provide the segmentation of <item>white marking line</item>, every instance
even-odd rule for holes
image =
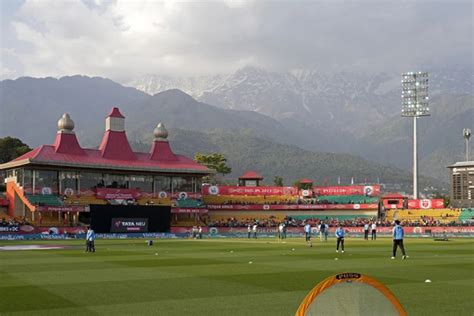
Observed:
[[[47,250],[64,249],[64,246],[52,246],[34,245],[19,245],[15,246],[0,246],[0,251],[15,251],[34,250]]]

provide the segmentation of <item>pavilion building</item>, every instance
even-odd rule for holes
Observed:
[[[174,153],[171,148],[168,139],[168,132],[163,124],[159,123],[154,130],[154,140],[149,152],[137,152],[132,149],[128,141],[125,130],[125,118],[117,108],[113,108],[105,119],[105,131],[98,149],[81,147],[74,132],[74,122],[67,113],[58,120],[58,129],[54,144],[41,146],[9,162],[0,165],[0,171],[4,171],[6,175],[5,181],[7,189],[6,195],[8,202],[8,215],[14,217],[24,217],[37,224],[49,224],[57,221],[69,225],[78,225],[81,216],[86,216],[90,205],[110,204],[115,205],[170,205],[173,198],[184,200],[188,197],[199,196],[201,189],[201,178],[211,173],[209,169],[195,162],[191,159]]]

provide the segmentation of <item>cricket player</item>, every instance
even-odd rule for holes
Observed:
[[[257,228],[258,226],[256,222],[252,227],[253,237],[255,239],[257,239]]]
[[[312,247],[311,236],[311,227],[308,221],[304,227],[305,237],[306,242],[309,247]]]
[[[278,236],[279,240],[282,240],[283,238],[283,223],[280,223],[278,227]]]
[[[249,223],[247,228],[248,234],[248,239],[252,238],[251,237],[252,227]]]
[[[339,250],[339,246],[341,245],[342,251],[343,254],[344,252],[344,240],[345,232],[342,226],[340,224],[336,230],[335,235],[337,239],[336,251],[338,254]]]
[[[403,228],[400,224],[400,220],[395,220],[395,225],[393,229],[393,246],[392,255],[391,259],[395,259],[397,250],[397,247],[400,247],[402,254],[402,258],[404,261],[407,257],[405,251],[403,242],[404,236],[404,232]]]
[[[319,229],[320,235],[320,241],[322,242],[324,240],[325,236],[325,232],[326,226],[324,222],[321,222],[320,225]]]
[[[92,230],[90,226],[87,226],[86,241],[86,251],[84,252],[95,252],[95,246],[94,242],[95,238],[95,234],[94,230]]]
[[[368,240],[369,230],[369,225],[367,222],[364,226],[364,240]]]
[[[374,221],[371,226],[371,238],[372,240],[376,240],[376,232],[377,226],[375,222],[376,221]]]

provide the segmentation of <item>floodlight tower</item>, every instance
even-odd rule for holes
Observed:
[[[401,115],[404,117],[413,117],[413,198],[418,200],[418,172],[417,137],[417,118],[424,116],[429,116],[428,95],[428,72],[409,72],[402,74],[402,111]]]
[[[469,141],[471,134],[471,129],[467,128],[466,128],[464,129],[463,130],[463,135],[465,139],[466,155],[466,161],[469,161]]]

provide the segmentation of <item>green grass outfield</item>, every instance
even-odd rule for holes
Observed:
[[[435,242],[429,239],[409,239],[405,241],[409,259],[404,261],[399,257],[391,261],[391,240],[382,238],[374,242],[355,239],[346,239],[346,254],[336,254],[334,238],[323,244],[316,240],[312,249],[307,247],[303,240],[294,238],[280,244],[274,239],[249,240],[245,239],[164,240],[156,241],[154,246],[146,246],[145,240],[96,240],[97,253],[84,253],[83,241],[0,241],[0,246],[33,244],[66,245],[67,249],[55,250],[0,251],[0,315],[11,315],[174,315],[293,315],[299,304],[311,288],[326,277],[341,272],[358,272],[372,276],[388,286],[406,309],[409,315],[474,315],[474,239],[453,239],[448,242]],[[433,283],[424,283],[429,278]]]

